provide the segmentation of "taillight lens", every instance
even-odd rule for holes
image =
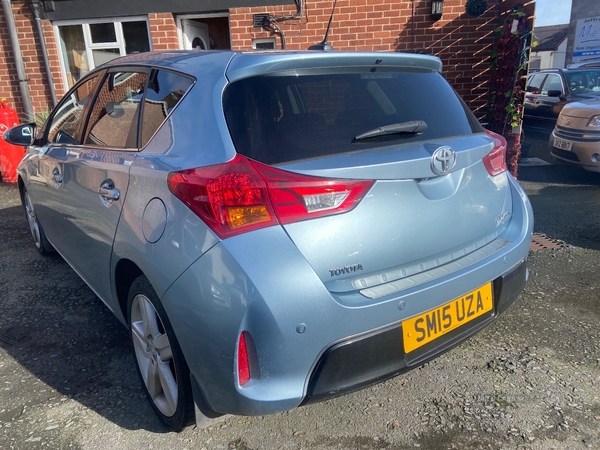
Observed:
[[[487,134],[494,139],[494,148],[490,153],[483,158],[483,162],[489,174],[493,176],[497,175],[507,170],[506,160],[507,144],[506,139],[502,136],[486,129],[486,134]]]
[[[278,224],[286,224],[298,221],[346,212],[354,208],[374,183],[372,180],[349,180],[321,178],[291,173],[250,160],[238,154],[232,161],[218,165],[169,173],[168,180],[169,189],[196,214],[222,239],[245,232]]]
[[[270,203],[266,185],[262,179],[250,165],[245,157],[238,156],[228,163],[200,168],[184,170],[170,173],[168,177],[168,183],[170,191],[185,204],[209,226],[219,237],[224,238],[243,232],[274,225],[278,223]]]
[[[248,352],[248,346],[246,340],[246,332],[241,332],[238,343],[238,358],[237,356],[238,380],[240,385],[244,385],[249,381],[251,376],[250,371],[250,366]]]
[[[303,220],[348,212],[354,208],[362,199],[375,182],[371,180],[360,180],[332,179],[309,176],[287,172],[252,161],[250,162],[261,175],[267,184],[272,204],[280,223],[286,224]]]

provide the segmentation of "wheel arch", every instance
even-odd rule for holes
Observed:
[[[22,177],[20,176],[18,176],[17,180],[17,184],[21,201],[22,203],[23,201],[23,191],[25,187],[25,185]]]
[[[131,286],[136,278],[143,274],[143,272],[136,263],[128,259],[122,259],[117,262],[115,269],[115,287],[120,311],[126,323],[128,322],[128,314],[127,310],[128,306],[128,297]]]

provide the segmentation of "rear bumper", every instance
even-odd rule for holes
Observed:
[[[186,270],[168,290],[162,300],[206,409],[224,414],[261,415],[279,412],[356,390],[416,367],[448,350],[489,324],[513,302],[523,288],[527,277],[526,264],[533,228],[533,214],[527,197],[514,179],[509,177],[513,201],[512,220],[499,238],[509,243],[483,260],[443,277],[379,299],[370,304],[349,307],[329,291],[281,227],[270,227],[228,239],[214,246]],[[490,282],[494,283],[494,302],[492,311],[405,355],[403,349],[401,323],[406,320],[436,308]],[[241,332],[249,332],[256,352],[251,362],[251,380],[243,386],[239,385],[236,373],[237,341]]]
[[[513,303],[525,286],[528,276],[526,262],[522,262],[517,268],[493,281],[494,307],[492,311],[408,354],[403,352],[403,341],[402,324],[397,324],[373,333],[369,333],[337,343],[324,352],[310,378],[307,394],[301,405],[318,402],[352,392],[393,377],[417,367],[451,349],[481,330],[493,321]]]

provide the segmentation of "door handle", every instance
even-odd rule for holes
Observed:
[[[112,200],[110,201],[119,200],[120,196],[120,191],[112,186],[108,185],[102,185],[98,191],[101,197],[105,198],[107,200]]]
[[[101,185],[98,191],[99,195],[100,195],[100,199],[105,206],[110,206],[114,201],[119,200],[120,196],[120,191],[115,188],[113,181],[109,179],[104,181]]]

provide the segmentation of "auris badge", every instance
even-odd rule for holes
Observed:
[[[444,175],[448,173],[453,169],[456,164],[457,160],[457,156],[455,151],[448,146],[442,146],[437,149],[433,154],[431,160],[431,168],[434,173],[438,175]]]

